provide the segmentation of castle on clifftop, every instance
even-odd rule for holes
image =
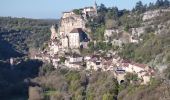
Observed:
[[[96,1],[93,7],[87,7],[79,9],[75,9],[69,12],[63,12],[63,16],[61,17],[58,30],[56,30],[54,24],[51,28],[51,42],[49,46],[52,54],[55,54],[60,51],[64,51],[70,49],[76,49],[83,48],[87,48],[87,45],[89,41],[90,41],[86,30],[87,30],[86,25],[87,21],[88,18],[92,18],[97,16],[97,6]]]

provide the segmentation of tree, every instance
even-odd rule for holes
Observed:
[[[95,34],[93,35],[95,35],[95,39],[99,41],[103,41],[104,39],[104,35],[105,27],[106,26],[102,25],[96,28],[98,29],[95,30]]]
[[[108,8],[108,10],[106,14],[106,19],[114,19],[114,20],[118,19],[119,11],[117,7],[111,7],[113,8]]]
[[[107,44],[107,50],[113,49],[112,48],[112,44],[113,43],[109,42]]]
[[[161,8],[159,7],[163,6],[163,0],[157,0],[155,4],[156,8]]]
[[[81,13],[81,10],[79,9],[74,9],[73,12],[78,15],[82,14]]]
[[[106,5],[102,4],[99,6],[98,13],[98,17],[95,19],[97,19],[97,23],[100,25],[104,24],[102,25],[104,25],[105,21],[105,17],[108,10],[105,6]]]
[[[65,57],[60,57],[60,63],[64,63],[66,59]]]
[[[138,1],[136,4],[135,8],[136,10],[140,10],[143,6],[143,5],[142,1]]]
[[[118,22],[114,21],[116,20],[109,19],[107,20],[106,20],[105,24],[107,29],[117,28],[118,26]]]
[[[107,9],[104,4],[101,4],[99,7],[99,12],[107,12]]]
[[[147,6],[146,5],[144,6],[142,2],[143,1],[139,1],[136,3],[135,10],[139,12],[139,13],[143,13],[146,9]]]
[[[89,42],[88,45],[89,49],[92,51],[94,51],[94,42]]]
[[[170,6],[170,2],[168,0],[164,0],[163,6],[166,8]]]
[[[128,72],[125,76],[126,81],[128,82],[133,81],[137,81],[138,79],[138,78],[137,74],[129,73]]]
[[[101,100],[114,100],[113,96],[109,93],[107,93],[103,95],[103,99]]]
[[[96,49],[99,50],[106,50],[106,43],[102,42],[97,42],[96,45]]]
[[[54,68],[52,64],[44,64],[42,65],[44,66],[40,67],[39,74],[41,76],[46,75],[44,74],[51,73],[54,69]]]
[[[42,95],[43,91],[41,87],[29,87],[29,100],[43,100],[44,98],[43,93]]]
[[[122,57],[128,59],[133,59],[135,56],[135,50],[137,47],[137,45],[130,43],[132,44],[127,44],[123,46],[123,48],[121,52]]]
[[[150,2],[148,8],[149,9],[154,9],[154,7],[155,7],[153,3]]]

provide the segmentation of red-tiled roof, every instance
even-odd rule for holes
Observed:
[[[139,66],[137,67],[144,68],[148,66],[145,64],[134,63],[131,65]]]
[[[124,62],[123,67],[128,67],[129,65],[129,63],[125,63]]]
[[[103,62],[103,65],[108,65],[108,67],[112,65],[112,61],[110,60],[108,61]]]
[[[131,61],[126,59],[123,59],[122,63],[131,63]]]

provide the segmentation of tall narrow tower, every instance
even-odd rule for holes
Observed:
[[[97,5],[96,0],[94,0],[94,8],[97,12]]]
[[[52,25],[51,29],[50,27],[51,33],[51,40],[53,40],[57,37],[57,33],[55,27],[55,25]]]
[[[94,9],[97,16],[97,5],[96,0],[94,0]]]

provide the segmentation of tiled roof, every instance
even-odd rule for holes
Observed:
[[[131,61],[126,59],[124,59],[123,58],[122,63],[131,63]]]
[[[129,67],[129,63],[125,63],[124,62],[123,67]]]
[[[133,63],[132,64],[132,65],[142,68],[144,68],[148,66],[145,64]]]

